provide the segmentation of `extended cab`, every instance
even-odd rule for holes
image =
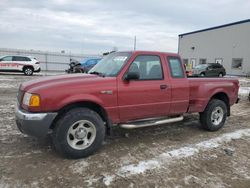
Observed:
[[[188,113],[199,112],[201,125],[206,129],[210,131],[215,131],[221,128],[224,124],[226,119],[230,114],[230,106],[237,102],[239,85],[238,80],[230,78],[187,78],[180,58],[177,54],[158,52],[134,51],[132,52],[117,52],[110,54],[103,59],[86,74],[63,75],[43,78],[26,82],[21,85],[18,94],[18,107],[16,113],[16,122],[21,132],[38,137],[44,137],[49,133],[51,133],[56,150],[68,158],[78,158],[88,156],[97,150],[101,145],[105,135],[109,133],[114,125],[129,129],[181,121],[184,113]]]

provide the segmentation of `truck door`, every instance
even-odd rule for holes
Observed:
[[[179,57],[172,56],[168,56],[167,59],[167,63],[170,70],[171,93],[171,99],[172,99],[171,103],[170,114],[181,114],[186,112],[189,104],[189,95],[190,89],[188,80],[184,72],[184,68],[180,59],[179,58]]]
[[[162,60],[163,60],[160,56],[156,55],[138,55],[132,62],[121,79],[118,82],[118,103],[120,118],[121,121],[126,121],[146,118],[163,116],[168,115],[170,109],[171,95],[171,91],[169,87],[169,83],[168,79],[164,74]],[[124,78],[129,72],[133,72],[139,74],[139,79],[135,80],[124,80]]]

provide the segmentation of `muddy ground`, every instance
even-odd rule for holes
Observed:
[[[19,84],[26,80],[37,78],[40,76],[26,77],[22,75],[0,74],[0,187],[120,187],[212,187],[230,187],[245,188],[250,187],[250,102],[246,101],[246,97],[242,97],[240,103],[232,107],[232,115],[227,121],[223,129],[216,132],[208,132],[203,130],[200,126],[198,119],[198,114],[194,114],[186,115],[183,122],[153,127],[131,130],[115,129],[113,137],[106,138],[102,148],[95,154],[87,158],[78,160],[69,160],[61,158],[51,147],[49,139],[42,141],[24,135],[18,131],[15,124],[14,111],[16,100],[16,94]],[[250,86],[250,82],[246,79],[241,83],[245,87]]]

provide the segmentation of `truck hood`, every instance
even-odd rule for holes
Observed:
[[[110,77],[102,77],[97,75],[91,74],[66,74],[68,75],[49,76],[42,78],[34,79],[30,81],[25,82],[20,85],[20,90],[25,91],[27,91],[35,93],[40,90],[43,89],[55,89],[58,87],[64,87],[65,89],[69,89],[75,86],[80,85],[96,84],[105,80],[113,79]]]

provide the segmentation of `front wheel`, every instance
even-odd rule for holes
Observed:
[[[216,99],[212,99],[208,104],[204,111],[205,112],[200,113],[200,121],[203,128],[210,131],[216,131],[223,127],[224,124],[226,120],[227,114],[227,107],[224,101],[223,101]]]
[[[60,153],[67,158],[80,158],[89,156],[100,148],[105,136],[105,128],[104,123],[100,116],[95,112],[89,109],[85,108],[77,108],[69,111],[56,122],[55,128],[52,135],[52,139],[56,150]]]
[[[33,73],[33,68],[31,67],[25,67],[23,70],[24,74],[27,76],[31,76]]]

